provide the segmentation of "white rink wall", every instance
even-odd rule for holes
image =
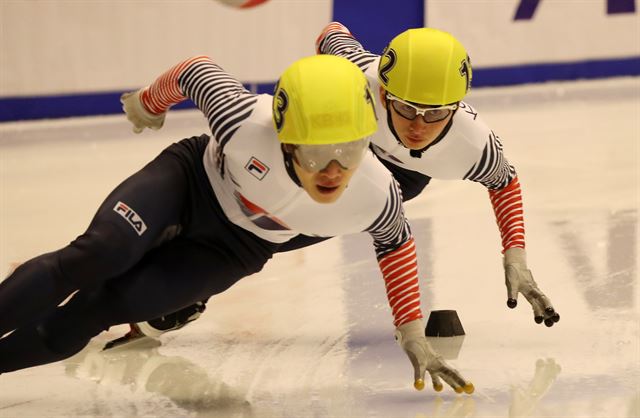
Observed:
[[[121,90],[145,86],[163,71],[183,59],[200,54],[209,55],[226,70],[246,82],[272,82],[287,65],[301,57],[314,54],[314,39],[331,18],[331,0],[278,1],[272,0],[250,9],[233,8],[215,0],[94,0],[88,1],[66,0],[1,0],[0,5],[0,54],[0,96],[20,96]]]
[[[395,9],[407,9],[407,15],[421,13],[425,24],[452,32],[466,45],[476,69],[544,63],[557,63],[591,60],[636,58],[627,72],[640,73],[640,14],[633,0],[574,0],[534,2],[523,0],[409,0],[394,4],[386,0],[370,0],[365,8],[350,0],[270,0],[253,8],[241,9],[224,5],[220,0],[1,0],[0,5],[0,75],[0,98],[124,90],[146,85],[163,71],[180,60],[194,55],[207,54],[243,82],[252,83],[274,82],[282,70],[294,60],[314,53],[314,41],[322,28],[333,19],[339,19],[355,30],[358,39],[373,50],[377,49],[374,37],[384,29],[386,33],[398,33],[415,24],[405,17],[391,16]],[[517,10],[528,4],[529,17],[516,19]],[[632,11],[620,12],[620,5]]]
[[[409,28],[428,26],[450,31],[464,43],[473,63],[473,88],[640,75],[640,12],[636,0],[404,0],[396,2],[385,0],[268,0],[249,8],[229,7],[226,2],[252,2],[245,0],[0,0],[0,122],[114,114],[121,114],[120,94],[147,85],[178,62],[196,55],[207,55],[256,93],[271,93],[279,75],[292,61],[314,54],[314,41],[328,22],[337,21],[344,23],[367,50],[379,54],[393,37]],[[177,109],[193,107],[191,101],[185,101]]]

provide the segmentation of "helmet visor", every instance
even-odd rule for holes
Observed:
[[[371,139],[367,137],[359,140],[343,143],[315,145],[294,145],[293,152],[293,156],[295,160],[305,171],[312,172],[317,172],[326,168],[332,161],[336,161],[344,169],[351,169],[357,167],[364,155]]]

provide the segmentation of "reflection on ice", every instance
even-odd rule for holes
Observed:
[[[430,409],[432,412],[425,414],[420,413],[414,416],[417,418],[459,418],[474,417],[476,412],[476,404],[473,397],[459,397],[450,402],[445,402],[442,398],[438,397],[433,402]]]
[[[427,337],[427,339],[435,351],[442,355],[444,359],[449,360],[456,360],[460,353],[465,338],[464,334],[460,336],[450,337]]]
[[[553,359],[538,359],[535,364],[535,373],[528,385],[513,386],[511,392],[511,400],[509,408],[509,418],[524,418],[533,416],[540,401],[550,389],[562,369]]]
[[[93,344],[74,357],[64,362],[67,375],[82,379],[86,379],[104,387],[107,392],[114,386],[123,386],[133,393],[158,395],[168,398],[177,406],[191,412],[196,412],[196,417],[225,418],[254,417],[251,406],[246,399],[246,395],[222,382],[210,377],[207,372],[187,359],[177,356],[164,356],[158,350],[160,343],[155,340],[144,338],[127,347],[119,347],[101,352],[97,344]]]
[[[561,243],[563,258],[568,261],[576,281],[583,292],[586,303],[594,310],[607,308],[622,309],[634,307],[637,282],[637,248],[638,214],[636,210],[627,210],[610,213],[586,214],[574,213],[570,219],[556,221],[552,224]]]

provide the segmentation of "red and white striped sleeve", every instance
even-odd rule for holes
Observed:
[[[520,186],[515,168],[505,158],[502,145],[498,137],[491,131],[480,158],[464,178],[480,183],[487,187],[498,225],[502,240],[503,253],[510,248],[517,247],[525,249],[525,234],[522,195]]]
[[[416,252],[414,239],[412,238],[397,249],[384,255],[378,262],[384,278],[387,296],[392,312],[394,319],[394,324],[396,327],[413,320],[423,318],[420,306],[420,294]]]
[[[374,223],[366,230],[372,235],[377,258],[385,284],[388,301],[391,308],[394,320],[393,322],[396,327],[413,320],[421,318],[420,297],[416,248],[409,224],[404,214],[400,190],[396,181],[391,181],[390,188],[390,193],[384,208]]]
[[[190,66],[197,62],[210,61],[209,57],[203,56],[196,56],[181,62],[171,68],[164,73],[150,85],[141,92],[141,100],[145,108],[152,114],[161,114],[167,111],[171,106],[184,101],[187,97],[181,89],[179,85],[179,79]]]
[[[510,248],[517,247],[525,249],[525,233],[523,209],[521,189],[518,178],[516,175],[506,187],[498,190],[489,190],[490,199],[493,207],[502,240],[503,252]]]

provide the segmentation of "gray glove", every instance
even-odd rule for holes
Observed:
[[[522,293],[525,298],[532,306],[534,313],[534,319],[536,323],[540,323],[544,322],[547,327],[550,327],[560,320],[560,316],[554,309],[550,301],[545,294],[541,292],[532,276],[531,271],[527,268],[526,261],[526,253],[524,249],[515,247],[505,251],[503,263],[505,271],[505,280],[508,294],[507,307],[514,309],[517,305],[518,293]]]
[[[134,125],[133,130],[134,133],[138,133],[142,132],[144,128],[150,128],[156,130],[160,129],[163,125],[165,118],[166,112],[158,115],[153,114],[148,111],[141,102],[140,95],[144,89],[144,88],[137,91],[122,94],[120,100],[123,106],[122,107],[129,121]]]
[[[448,383],[458,394],[463,392],[470,394],[474,392],[474,387],[472,383],[467,381],[453,368],[446,363],[443,358],[432,349],[425,336],[425,328],[422,319],[415,319],[396,328],[395,337],[398,343],[406,353],[410,360],[414,369],[414,387],[418,390],[424,389],[424,382],[425,372],[428,371],[431,376],[433,387],[435,391],[439,392],[444,388],[441,379]]]

